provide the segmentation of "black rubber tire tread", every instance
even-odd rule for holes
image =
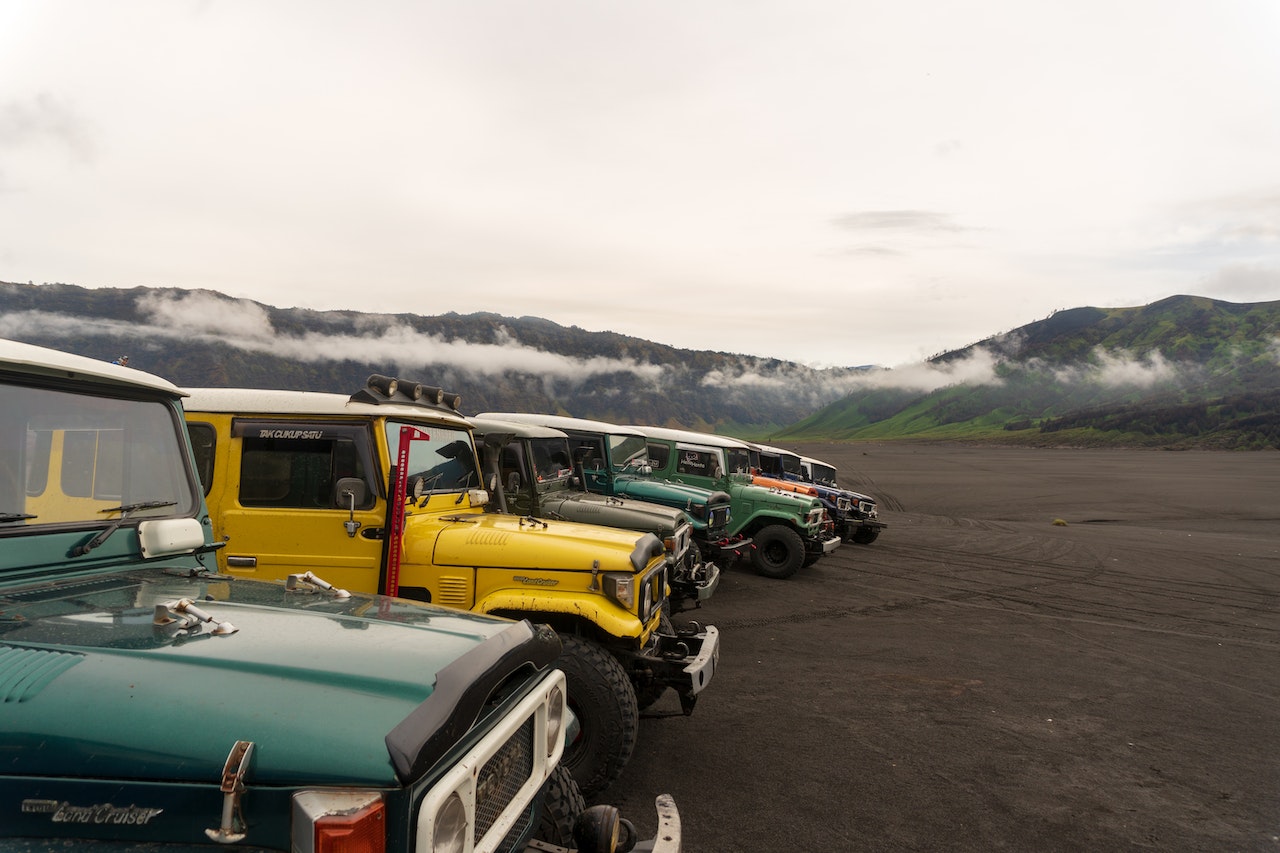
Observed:
[[[786,579],[795,574],[801,567],[805,554],[804,541],[798,533],[785,525],[775,524],[764,527],[752,536],[755,547],[752,556],[752,565],[755,571],[762,576],[774,579]]]
[[[859,544],[870,544],[876,540],[880,534],[881,528],[876,527],[864,528],[857,529],[852,538],[853,542]]]
[[[638,735],[638,709],[635,691],[627,674],[617,659],[598,644],[573,635],[560,634],[563,650],[555,665],[566,675],[569,706],[577,718],[581,731],[577,740],[567,746],[562,762],[574,778],[584,797],[593,800],[618,778],[633,753]]]
[[[665,693],[668,688],[665,684],[650,683],[643,688],[636,688],[637,705],[639,710],[643,711],[655,704]],[[665,634],[675,634],[673,624],[665,609],[660,614],[659,631]]]
[[[580,789],[567,768],[561,763],[553,770],[543,794],[541,814],[535,835],[535,839],[562,847],[572,848],[575,843],[573,837],[574,825],[578,817],[586,808],[585,800]]]

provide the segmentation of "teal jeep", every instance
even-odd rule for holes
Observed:
[[[0,340],[0,697],[0,850],[112,850],[397,851],[517,851],[571,845],[576,834],[583,850],[615,850],[609,834],[621,827],[623,850],[635,843],[613,809],[581,810],[583,799],[559,761],[575,723],[566,710],[565,678],[554,666],[561,643],[549,628],[382,596],[353,594],[319,583],[306,571],[270,583],[218,574],[212,556],[217,549],[185,430],[179,389],[156,377],[126,367]],[[679,815],[666,795],[659,797],[659,837],[634,849],[679,851]]]
[[[647,452],[654,476],[708,488],[722,489],[730,495],[733,521],[731,531],[751,536],[755,546],[752,555],[753,568],[761,575],[773,578],[788,578],[802,567],[810,565],[840,545],[841,540],[819,498],[752,484],[749,462],[749,447],[744,443],[727,437],[689,431],[645,426],[632,426],[648,438]]]

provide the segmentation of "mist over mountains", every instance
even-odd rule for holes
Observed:
[[[133,365],[187,387],[210,385],[353,392],[374,372],[445,387],[462,395],[464,413],[486,410],[546,411],[627,423],[664,424],[773,440],[881,440],[906,437],[1053,443],[1133,443],[1157,446],[1280,447],[1280,302],[1237,304],[1181,295],[1137,308],[1075,308],[914,365],[889,370],[876,367],[814,368],[790,362],[721,352],[684,350],[610,332],[592,332],[533,317],[510,318],[490,313],[433,316],[283,309],[214,292],[165,288],[89,289],[73,285],[0,283],[0,336],[107,360],[127,353]]]

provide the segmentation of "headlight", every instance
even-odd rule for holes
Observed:
[[[455,793],[443,803],[435,818],[432,845],[433,853],[461,853],[465,847],[468,822],[466,808],[460,796]]]
[[[563,729],[566,704],[563,691],[558,686],[549,691],[547,706],[547,725],[546,752],[549,757],[555,753],[560,740]]]

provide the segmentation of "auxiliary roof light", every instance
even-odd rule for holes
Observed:
[[[398,380],[392,377],[379,374],[372,374],[367,381],[367,385],[370,389],[378,392],[386,397],[390,397],[394,395],[398,388]]]

